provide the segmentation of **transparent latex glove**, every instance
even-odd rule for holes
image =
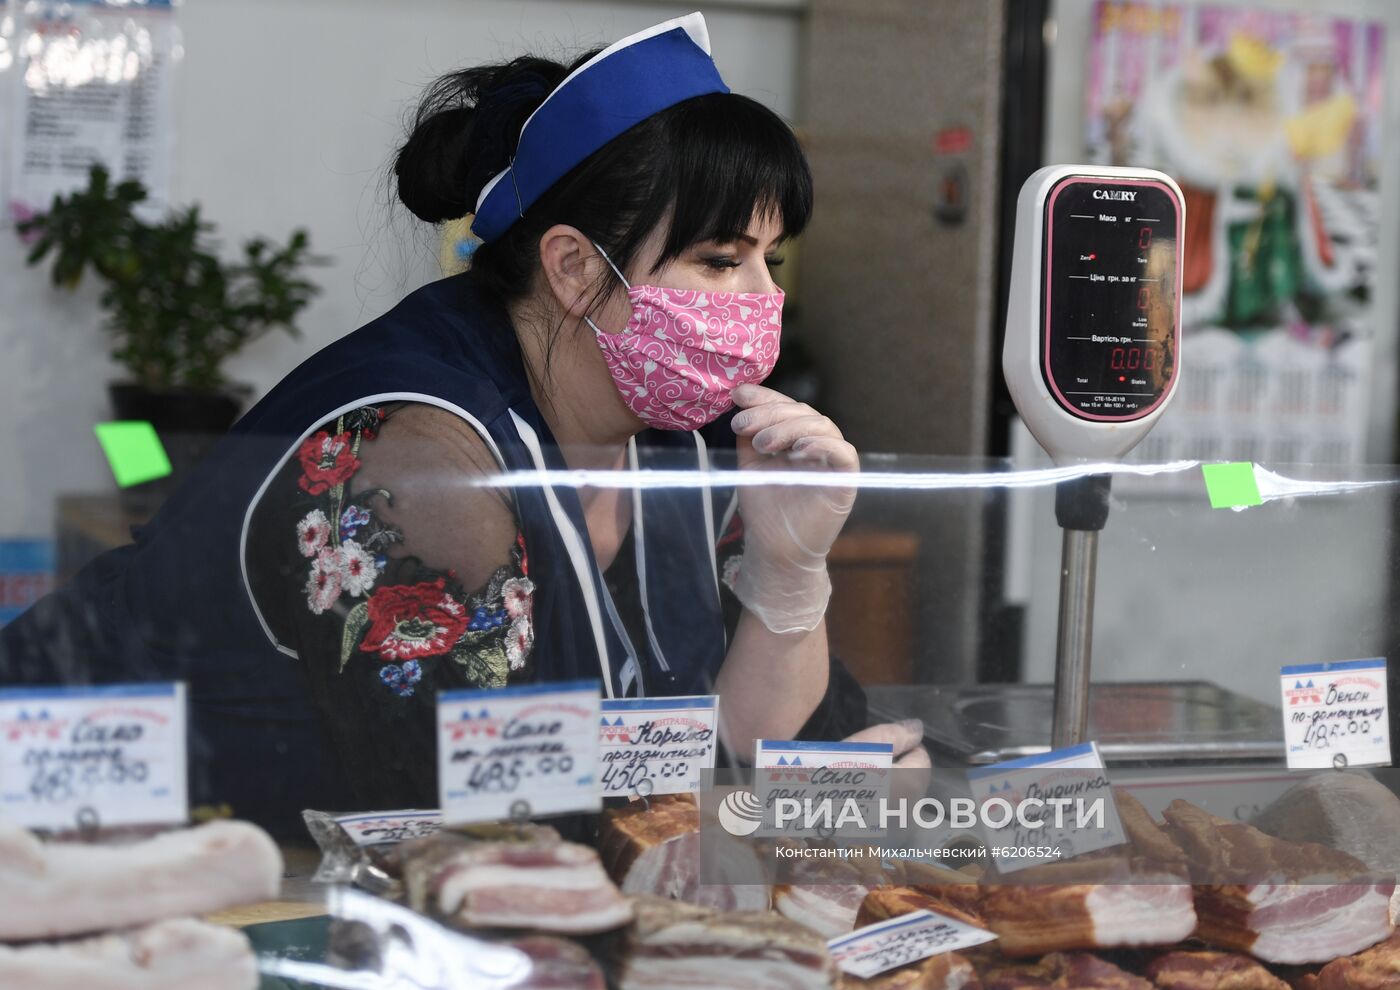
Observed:
[[[916,801],[925,796],[932,779],[931,759],[923,745],[924,727],[920,719],[910,719],[899,722],[875,724],[848,737],[846,742],[889,743],[893,745],[893,769],[902,771],[894,776],[891,797],[896,800]]]
[[[776,484],[739,487],[739,511],[744,522],[745,544],[738,572],[729,585],[740,602],[774,633],[811,632],[822,620],[832,591],[825,560],[854,503],[856,487],[837,483],[830,486]],[[772,472],[830,472],[838,483],[840,475],[859,471],[859,456],[832,421],[809,406],[764,386],[743,385],[732,394],[741,411],[732,421],[737,440],[739,469]]]

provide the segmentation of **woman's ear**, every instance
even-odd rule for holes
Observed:
[[[576,228],[568,225],[557,224],[544,231],[539,244],[541,269],[549,289],[561,311],[574,318],[582,318],[588,310],[591,292],[605,263],[588,237]]]

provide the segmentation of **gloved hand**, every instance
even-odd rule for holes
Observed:
[[[860,742],[891,743],[893,747],[893,770],[906,771],[894,775],[890,795],[893,800],[917,801],[926,795],[932,779],[932,768],[930,756],[922,744],[924,733],[922,721],[917,718],[894,723],[883,723],[871,726],[848,737],[846,742]]]
[[[744,523],[745,545],[737,574],[730,585],[738,600],[774,633],[808,632],[816,628],[824,616],[831,591],[825,560],[856,499],[854,486],[772,485],[739,487],[739,511]],[[831,420],[809,407],[765,386],[742,385],[733,392],[736,403],[744,410],[731,422],[737,437],[739,469],[777,472],[828,471],[835,474],[859,471],[859,455]]]

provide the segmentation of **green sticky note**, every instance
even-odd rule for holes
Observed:
[[[113,421],[94,425],[94,431],[109,463],[117,484],[124,488],[167,476],[172,472],[171,464],[152,424],[146,421]]]
[[[1201,466],[1210,502],[1213,508],[1232,508],[1259,505],[1262,501],[1254,473],[1254,465],[1250,462],[1235,462],[1237,463],[1208,464]]]

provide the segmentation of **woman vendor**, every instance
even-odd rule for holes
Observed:
[[[307,359],[250,411],[130,546],[108,553],[0,633],[0,684],[179,679],[190,685],[192,799],[230,805],[234,813],[285,828],[303,807],[382,809],[436,804],[433,705],[437,690],[555,680],[597,679],[606,697],[719,693],[727,749],[747,758],[755,738],[841,738],[865,726],[861,690],[829,656],[823,617],[830,591],[824,558],[851,508],[858,455],[829,418],[762,385],[778,355],[783,295],[772,277],[783,243],[801,232],[813,207],[809,167],[788,125],[757,102],[729,92],[712,61],[703,17],[696,13],[655,26],[567,65],[533,57],[452,73],[431,86],[394,164],[399,199],[421,220],[436,223],[470,215],[478,245],[468,272],[426,284],[379,318]],[[831,487],[582,487],[539,481],[542,471],[706,469],[712,444],[736,445],[739,469],[800,467],[832,473]],[[917,761],[920,732],[907,726],[884,730]]]

